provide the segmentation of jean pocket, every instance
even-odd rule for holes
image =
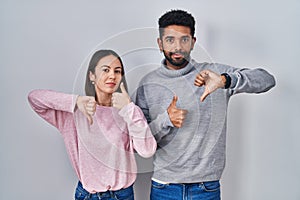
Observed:
[[[82,188],[78,187],[77,186],[75,193],[75,200],[85,200],[89,194],[89,193]]]
[[[75,200],[85,200],[87,196],[88,195],[78,192],[76,192],[75,195]]]
[[[163,188],[167,186],[167,184],[157,183],[159,182],[152,181],[152,187],[154,188],[158,188],[159,189]]]
[[[208,181],[210,182],[205,182],[201,185],[203,185],[203,189],[207,192],[214,192],[220,190],[220,182],[218,181]]]

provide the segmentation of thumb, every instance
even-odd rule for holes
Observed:
[[[87,115],[88,120],[90,125],[94,124],[93,123],[93,120],[91,116],[89,115]]]
[[[89,124],[92,125],[93,121],[92,116],[85,112],[86,113],[83,113],[88,120]]]
[[[171,106],[172,106],[176,107],[177,99],[178,101],[178,96],[174,95],[173,100],[172,98]]]
[[[127,92],[123,83],[122,81],[120,85],[121,92],[127,94]]]
[[[200,99],[202,103],[205,99],[210,93],[207,87],[206,86],[204,92],[200,98]]]
[[[209,72],[209,70],[205,70],[200,73],[201,75],[204,79],[208,78],[210,70]]]
[[[92,96],[88,96],[91,98],[89,98],[89,102],[95,102],[95,97]]]

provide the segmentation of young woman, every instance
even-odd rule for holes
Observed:
[[[63,137],[70,160],[79,180],[75,194],[75,200],[114,199],[134,200],[133,185],[136,178],[137,169],[134,154],[135,152],[144,157],[151,157],[154,153],[156,149],[156,142],[147,124],[147,122],[142,112],[131,100],[125,89],[124,67],[120,58],[113,50],[99,50],[92,57],[90,61],[86,76],[85,92],[87,96],[82,96],[62,93],[49,90],[35,90],[31,92],[28,97],[30,104],[35,112],[59,130]],[[119,87],[120,92],[116,92]]]

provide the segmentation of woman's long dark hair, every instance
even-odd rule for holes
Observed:
[[[96,98],[97,100],[96,94],[95,87],[90,80],[89,74],[91,71],[94,75],[95,71],[95,68],[97,65],[100,59],[101,59],[104,57],[111,55],[115,56],[120,62],[121,63],[122,71],[121,76],[122,74],[122,78],[121,83],[122,81],[124,85],[126,90],[127,90],[127,85],[125,77],[125,72],[124,67],[122,61],[120,57],[115,51],[111,50],[98,50],[98,51],[94,53],[89,63],[88,70],[87,68],[85,87],[85,92],[87,96],[92,96]],[[117,92],[121,92],[120,87],[118,87]]]

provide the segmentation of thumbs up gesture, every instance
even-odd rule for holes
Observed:
[[[182,127],[185,117],[187,113],[187,110],[185,110],[177,108],[176,104],[178,99],[179,98],[175,95],[167,110],[170,120],[173,124],[174,126],[178,128]]]
[[[123,81],[120,85],[121,91],[121,93],[117,92],[114,92],[112,95],[112,103],[113,107],[115,107],[119,109],[121,109],[125,106],[131,102],[130,98],[124,86]]]

